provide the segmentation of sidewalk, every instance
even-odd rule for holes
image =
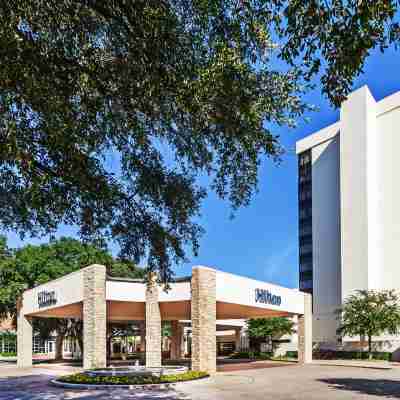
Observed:
[[[385,370],[389,370],[393,368],[398,366],[398,365],[391,363],[387,361],[379,361],[357,360],[313,360],[312,365],[331,366],[353,367],[362,368],[374,369]]]
[[[0,362],[4,362],[15,363],[17,361],[17,357],[4,357],[0,356]]]

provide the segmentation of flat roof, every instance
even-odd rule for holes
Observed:
[[[114,277],[107,275],[106,279],[107,281],[126,282],[144,283],[147,281],[144,279],[140,279],[121,277]],[[170,283],[190,282],[191,280],[191,276],[182,276],[184,277],[179,277],[171,279]]]
[[[325,142],[331,139],[340,133],[340,120],[336,122],[315,132],[296,142],[296,154],[299,154]],[[382,99],[376,103],[376,118],[384,114],[392,111],[400,107],[400,91],[398,91]],[[368,86],[365,85],[356,90],[369,90]]]

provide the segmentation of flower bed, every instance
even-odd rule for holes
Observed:
[[[57,381],[60,382],[72,384],[97,385],[149,385],[182,382],[204,378],[209,376],[206,372],[196,371],[188,371],[183,374],[155,376],[151,375],[145,376],[90,376],[84,373],[79,373],[58,378]]]

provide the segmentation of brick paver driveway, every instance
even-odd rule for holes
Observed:
[[[152,391],[138,392],[126,390],[96,391],[86,391],[64,390],[53,387],[48,384],[50,378],[54,375],[68,373],[69,368],[57,367],[35,367],[29,370],[18,371],[15,367],[0,365],[0,400],[106,400],[180,400],[184,399],[199,400],[328,400],[338,399],[343,400],[400,399],[400,368],[395,368],[391,370],[379,370],[359,368],[311,365],[307,366],[284,366],[273,368],[249,370],[219,373],[209,380],[177,384],[173,390],[165,391]]]

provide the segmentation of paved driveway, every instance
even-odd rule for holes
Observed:
[[[275,368],[219,373],[214,377],[206,381],[177,384],[174,390],[152,392],[154,391],[138,392],[125,390],[97,391],[82,391],[64,390],[50,386],[48,382],[52,376],[69,372],[66,367],[52,367],[48,369],[42,366],[22,371],[23,376],[15,376],[20,373],[13,367],[0,365],[0,400],[129,400],[182,400],[186,399],[197,400],[292,400],[369,399],[400,399],[400,368],[395,368],[391,370],[377,370],[358,368],[313,365],[307,366],[284,366]]]

